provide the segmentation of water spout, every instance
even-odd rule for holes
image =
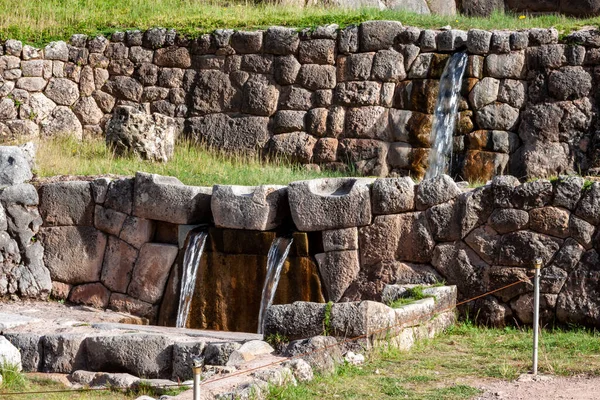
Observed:
[[[290,237],[278,237],[273,242],[268,253],[267,264],[267,272],[262,292],[258,324],[258,334],[264,334],[264,326],[267,309],[272,305],[281,274],[282,269],[294,239]]]
[[[176,323],[176,328],[185,328],[186,326],[195,287],[197,275],[201,258],[208,234],[205,229],[195,229],[189,232],[186,242],[187,246],[185,250],[183,264],[183,272]]]
[[[435,109],[431,135],[433,140],[433,146],[430,153],[429,160],[429,165],[425,175],[425,179],[429,179],[439,175],[447,173],[449,168],[449,162],[452,156],[453,135],[456,124],[459,98],[463,78],[466,68],[468,56],[464,53],[454,53],[446,65],[441,78],[438,97]]]

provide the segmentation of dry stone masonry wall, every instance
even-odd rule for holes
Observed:
[[[302,31],[279,27],[249,33],[224,29],[192,39],[163,28],[115,33],[109,38],[74,35],[69,42],[54,42],[40,50],[10,39],[1,47],[0,66],[0,134],[4,138],[70,135],[81,138],[105,135],[118,150],[130,149],[150,159],[163,160],[170,157],[176,133],[229,152],[254,152],[284,157],[303,164],[314,164],[326,169],[345,169],[349,164],[366,175],[424,175],[432,140],[430,133],[441,73],[451,52],[466,51],[470,57],[462,93],[451,175],[457,179],[485,181],[495,175],[510,173],[520,178],[556,175],[566,172],[596,172],[600,166],[597,129],[597,96],[592,88],[597,85],[600,62],[600,31],[582,30],[560,39],[556,29],[534,29],[521,31],[435,30],[406,27],[397,21],[372,21],[339,30],[335,24]],[[147,132],[155,132],[155,139],[147,139]]]
[[[295,235],[304,257],[312,257],[316,262],[320,282],[312,299],[320,297],[336,302],[379,301],[387,284],[432,284],[443,281],[458,287],[459,299],[467,299],[528,277],[535,258],[542,257],[542,317],[545,322],[578,323],[599,327],[598,312],[600,306],[597,227],[600,222],[600,183],[586,184],[582,178],[565,176],[554,181],[540,180],[522,183],[510,176],[496,177],[490,184],[473,189],[459,186],[448,176],[442,176],[416,184],[409,178],[338,178],[295,182],[286,187],[237,187],[217,186],[213,189],[185,186],[173,178],[139,173],[132,179],[48,183],[39,186],[40,214],[44,221],[39,236],[44,247],[44,265],[50,272],[54,295],[78,303],[130,312],[155,319],[160,308],[159,320],[166,321],[173,319],[178,294],[177,259],[182,256],[181,245],[191,224],[203,224],[246,232],[266,230],[306,232]],[[527,281],[470,303],[468,307],[483,321],[499,325],[514,321],[526,324],[531,322],[532,285]],[[223,242],[219,251],[235,255],[248,253],[240,249],[259,245],[268,249],[269,243],[224,243],[237,236],[216,233],[209,241]],[[219,276],[237,279],[222,272],[225,265],[207,271],[212,286],[220,288]],[[290,275],[290,287],[304,285],[304,275]],[[222,212],[233,207],[247,213]],[[234,292],[219,301],[234,301]],[[263,284],[255,278],[257,288]]]

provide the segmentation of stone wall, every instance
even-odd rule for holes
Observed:
[[[580,177],[563,177],[554,181],[540,180],[522,183],[512,176],[496,177],[490,184],[473,189],[458,185],[446,175],[416,184],[409,178],[340,178],[295,182],[284,188],[215,186],[211,189],[181,185],[176,179],[140,173],[133,179],[48,183],[39,187],[41,216],[45,219],[39,235],[45,248],[44,263],[51,273],[55,296],[98,307],[109,307],[155,318],[161,304],[159,320],[166,324],[173,319],[179,291],[178,246],[191,224],[207,223],[223,229],[212,228],[200,282],[207,281],[205,289],[196,291],[201,298],[194,300],[192,315],[212,307],[247,311],[253,307],[250,297],[259,295],[265,268],[256,261],[268,246],[266,238],[275,236],[272,232],[298,232],[292,259],[307,261],[289,262],[278,297],[283,304],[298,300],[343,302],[380,299],[385,285],[446,282],[458,287],[459,299],[468,299],[531,276],[534,258],[542,257],[542,321],[600,326],[597,316],[600,302],[596,227],[600,222],[600,183],[586,183]],[[532,284],[527,281],[473,302],[467,306],[480,320],[499,325],[514,321],[531,323]],[[229,324],[218,312],[214,314],[224,330]],[[294,294],[293,286],[306,288],[305,293]],[[249,290],[235,289],[240,284],[252,286]],[[237,293],[249,304],[240,306]],[[236,262],[230,266],[226,261],[228,256]],[[317,263],[318,278],[312,266]],[[213,321],[203,321],[208,327]]]
[[[3,44],[0,59],[0,134],[3,138],[72,135],[78,138],[102,135],[116,106],[127,105],[174,118],[179,128],[187,137],[229,152],[260,152],[327,169],[344,169],[350,163],[362,174],[423,176],[431,145],[430,132],[441,72],[451,52],[468,51],[469,63],[461,99],[459,122],[455,137],[452,177],[465,180],[486,180],[497,174],[510,173],[518,177],[547,176],[568,172],[595,172],[599,167],[595,91],[600,63],[600,32],[595,30],[578,31],[560,40],[555,29],[535,29],[523,31],[433,30],[405,27],[398,21],[372,21],[340,30],[334,25],[299,31],[279,27],[253,32],[218,30],[191,40],[168,29],[114,33],[111,39],[74,35],[69,42],[53,42],[40,51],[10,39]]]

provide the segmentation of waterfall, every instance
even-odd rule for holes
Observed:
[[[176,327],[185,329],[194,292],[196,280],[201,258],[208,234],[205,229],[195,229],[189,232],[186,242],[187,246],[185,250],[183,262],[183,271],[178,309],[176,323]]]
[[[449,162],[452,156],[453,135],[456,123],[459,98],[463,78],[467,63],[467,55],[461,52],[453,54],[447,63],[443,72],[440,82],[439,92],[435,109],[431,135],[433,139],[433,146],[430,153],[429,160],[429,165],[425,175],[425,179],[429,179],[448,172]]]
[[[261,334],[264,332],[264,321],[267,309],[272,305],[277,287],[280,279],[281,271],[289,252],[294,239],[290,237],[278,237],[273,242],[269,250],[267,261],[267,272],[262,292],[258,324],[258,333]]]

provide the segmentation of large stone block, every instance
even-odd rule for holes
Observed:
[[[255,115],[271,116],[276,112],[279,96],[279,92],[275,86],[259,80],[253,80],[251,79],[246,82],[243,89],[242,108],[242,112]]]
[[[98,229],[106,233],[116,236],[118,236],[121,231],[124,222],[127,217],[127,215],[123,213],[113,210],[109,208],[105,208],[101,206],[96,206],[94,213],[94,226]]]
[[[380,100],[381,86],[380,82],[368,81],[352,81],[350,82],[342,82],[336,85],[334,92],[334,101],[336,104],[350,106],[373,106],[378,104]]]
[[[449,201],[461,194],[461,191],[452,178],[446,175],[441,175],[430,179],[422,181],[418,186],[416,190],[416,206],[419,211],[435,205]]]
[[[358,251],[354,250],[344,250],[340,251],[333,251],[315,255],[319,268],[320,274],[323,280],[323,285],[326,291],[329,300],[335,302],[339,301],[352,282],[357,278],[360,269],[360,265],[358,255]]]
[[[383,261],[389,261],[400,260],[412,262],[430,262],[435,244],[425,213],[419,212],[377,216],[370,226],[359,229],[359,246],[362,265],[373,265]]]
[[[133,154],[148,160],[165,162],[172,158],[174,151],[175,133],[176,129],[175,120],[162,114],[155,113],[150,115],[128,106],[120,106],[115,109],[112,117],[109,121],[106,128],[106,143],[113,148],[117,154]]]
[[[315,336],[323,333],[323,322],[325,315],[326,304],[306,302],[295,302],[291,304],[275,305],[268,308],[265,323],[265,336],[274,333],[279,333],[288,337],[292,340]]]
[[[211,208],[214,220],[215,226],[225,228],[255,230],[265,231],[277,228],[289,214],[289,207],[287,201],[287,186],[272,186],[266,185],[254,187],[250,186],[236,186],[214,185],[211,200]]]
[[[117,370],[148,378],[171,378],[173,340],[161,335],[122,334],[117,336],[102,336],[86,338],[85,342],[87,365],[90,370],[100,371],[111,370]]]
[[[295,29],[283,27],[269,27],[263,35],[264,48],[267,53],[279,55],[286,55],[295,54],[298,48],[300,42],[298,33]]]
[[[5,333],[5,337],[19,350],[21,357],[21,361],[24,372],[37,372],[41,367],[43,352],[42,334],[19,332],[17,333]]]
[[[285,133],[273,136],[268,145],[268,149],[269,153],[275,156],[291,162],[308,163],[311,161],[313,154],[313,150],[317,140],[316,138],[304,132],[292,132],[290,133]]]
[[[41,368],[41,372],[58,373],[67,374],[79,369],[86,369],[86,360],[83,342],[86,338],[87,334],[75,333],[56,333],[54,334],[46,335],[42,337],[43,357]]]
[[[304,64],[334,64],[335,60],[335,46],[336,44],[334,40],[326,39],[314,39],[312,40],[302,41],[299,46],[298,57],[299,61]]]
[[[209,222],[211,218],[210,205],[212,189],[207,187],[184,186],[177,178],[137,172],[135,180],[133,214],[138,217],[179,224],[195,224],[203,222]]]
[[[106,235],[93,227],[84,226],[80,227],[65,226],[60,227],[41,228],[39,235],[44,248],[44,262],[50,273],[52,280],[73,284],[93,282],[99,281],[106,244]]]
[[[386,141],[391,141],[391,134],[388,123],[388,109],[380,106],[370,106],[366,107],[349,108],[346,112],[345,132],[347,137],[357,138],[374,139]]]
[[[186,132],[196,141],[203,142],[209,146],[222,150],[232,152],[247,152],[251,153],[263,148],[269,139],[270,135],[268,129],[269,118],[256,116],[231,116],[219,113],[198,117],[194,117],[186,120]]]
[[[27,157],[19,147],[15,146],[0,146],[0,186],[9,185],[17,185],[29,180],[33,177]]]
[[[548,236],[529,231],[519,231],[504,235],[500,244],[499,263],[507,266],[532,267],[536,258],[541,257],[544,265],[548,263],[559,249],[562,243],[562,240]]]
[[[154,236],[155,230],[155,222],[152,220],[130,216],[125,219],[121,232],[118,237],[138,249],[145,243],[150,242]]]
[[[372,190],[372,200],[373,214],[377,215],[382,214],[394,214],[414,210],[415,186],[413,180],[407,176],[400,178],[382,178],[378,179],[373,183]]]
[[[119,312],[123,312],[146,318],[153,322],[155,319],[158,307],[151,304],[120,293],[112,293],[109,302],[109,308]]]
[[[402,24],[397,21],[368,21],[361,24],[359,28],[359,42],[361,51],[365,52],[382,50],[391,48],[394,44],[396,38],[402,29]]]
[[[291,183],[288,188],[288,194],[293,220],[299,230],[304,231],[315,231],[336,229],[367,225],[371,223],[371,211],[369,186],[373,179],[341,178],[328,178],[306,181],[300,181]]]
[[[39,211],[44,221],[45,226],[93,226],[94,203],[89,182],[83,181],[69,181],[44,184],[38,189],[40,201]]]
[[[516,130],[519,117],[519,110],[516,109],[505,103],[493,103],[487,105],[476,112],[476,120],[480,129],[511,131]]]
[[[587,96],[592,88],[592,79],[589,73],[579,66],[568,66],[551,72],[548,78],[548,91],[551,96],[559,100],[572,100]]]
[[[161,300],[162,296],[169,273],[178,253],[178,247],[175,245],[171,245],[155,243],[146,243],[141,248],[132,274],[132,278],[128,290],[128,294],[133,297],[149,303],[155,304]]]
[[[371,52],[366,53],[361,53],[351,54],[347,56],[339,56],[337,62],[337,77],[339,82],[348,81],[361,81],[368,80],[371,75],[372,66],[375,53]]]
[[[335,88],[336,84],[336,67],[329,65],[305,64],[301,66],[298,76],[297,83],[310,90],[329,89]]]
[[[101,278],[101,282],[109,289],[114,292],[126,293],[128,287],[131,279],[131,275],[138,255],[138,250],[125,242],[113,236],[110,236],[104,257]]]
[[[189,68],[191,65],[191,60],[189,52],[187,48],[183,47],[171,46],[172,47],[163,48],[159,49],[154,52],[154,63],[159,66],[163,67],[178,68]]]
[[[485,64],[485,70],[486,76],[502,79],[502,78],[519,79],[523,79],[526,71],[525,53],[521,51],[504,54],[491,54],[486,57]]]
[[[435,268],[444,278],[448,284],[456,285],[461,296],[474,296],[486,292],[487,286],[484,277],[484,272],[490,267],[475,252],[461,241],[438,244],[435,248],[432,260],[432,264]]]

